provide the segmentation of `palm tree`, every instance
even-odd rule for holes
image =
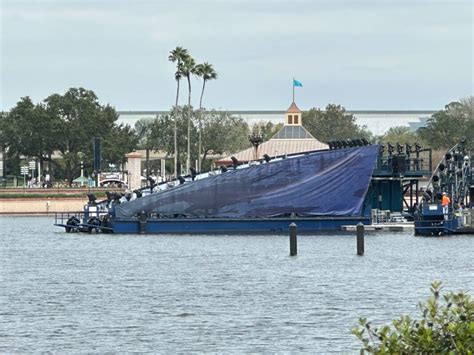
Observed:
[[[188,50],[182,47],[178,46],[173,50],[171,51],[168,60],[176,64],[175,81],[176,79],[177,85],[176,100],[174,110],[174,173],[175,179],[177,176],[178,157],[177,136],[177,116],[176,118],[177,113],[179,96],[180,82],[183,76],[182,72],[183,66],[182,64],[189,55]]]
[[[199,109],[203,108],[202,107],[202,101],[206,83],[207,81],[217,79],[218,75],[214,68],[212,64],[205,62],[205,63],[197,65],[196,68],[196,74],[203,79],[203,83],[200,101]]]
[[[201,77],[203,81],[203,84],[200,99],[199,110],[199,114],[201,114],[202,106],[202,101],[206,83],[208,80],[212,80],[217,79],[218,75],[214,69],[213,65],[208,63],[207,61],[202,64],[198,64],[196,67],[196,72],[197,76]],[[199,170],[201,170],[201,157],[202,145],[201,140],[202,142],[201,135],[201,116],[199,122],[199,149],[198,147],[199,153]]]
[[[187,144],[187,163],[186,168],[188,172],[191,166],[190,161],[190,143],[191,121],[191,83],[190,78],[191,80],[191,75],[196,74],[196,65],[195,61],[192,57],[188,55],[182,62],[182,75],[187,78],[188,84],[188,118],[187,116],[188,121]]]

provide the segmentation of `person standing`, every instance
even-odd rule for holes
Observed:
[[[443,208],[444,219],[448,219],[449,205],[451,201],[446,192],[443,192],[442,197],[441,203]]]

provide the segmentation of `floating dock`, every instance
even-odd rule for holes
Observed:
[[[365,231],[382,231],[397,232],[414,231],[414,222],[409,223],[384,224],[377,224],[365,225],[364,228]],[[357,228],[356,225],[345,225],[340,228],[344,231],[355,232]]]

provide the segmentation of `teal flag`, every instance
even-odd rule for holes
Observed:
[[[302,83],[300,81],[293,79],[293,86],[296,87],[303,87]]]

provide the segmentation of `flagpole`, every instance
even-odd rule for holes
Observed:
[[[294,95],[295,91],[294,78],[293,79],[292,83],[293,93],[293,98],[292,102],[294,102]]]

